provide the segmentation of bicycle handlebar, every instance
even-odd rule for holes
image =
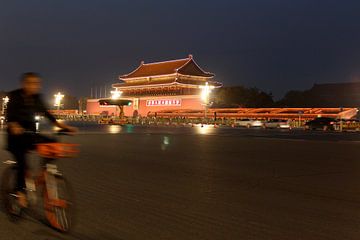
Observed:
[[[54,135],[58,135],[59,136],[63,135],[64,137],[64,135],[67,136],[72,136],[71,132],[72,134],[72,132],[67,129],[59,129],[61,130],[57,130],[53,132]],[[30,131],[27,130],[23,132],[23,134],[28,135],[42,135],[42,134],[38,132]]]
[[[56,132],[57,135],[62,135],[71,136],[71,131],[70,131],[67,129],[61,129],[57,131]]]

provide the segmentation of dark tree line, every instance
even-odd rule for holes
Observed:
[[[224,87],[217,89],[215,89],[212,93],[213,98],[212,99],[213,103],[213,107],[247,107],[251,108],[264,107],[270,107],[274,106],[273,97],[271,93],[266,93],[262,91],[257,88],[248,88],[241,86],[237,86],[235,87]]]
[[[277,102],[277,106],[284,107],[360,107],[360,82],[352,82],[350,83],[324,84],[315,84],[311,89],[303,91],[288,91],[285,95],[281,100]]]
[[[278,101],[274,101],[271,93],[267,93],[256,88],[249,88],[242,86],[216,88],[212,93],[213,107],[248,107],[252,108],[269,107],[360,107],[360,82],[354,82],[350,83],[324,84],[316,84],[310,89],[303,91],[289,90],[283,98]]]

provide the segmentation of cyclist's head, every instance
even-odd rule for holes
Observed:
[[[33,72],[26,72],[28,73],[23,73],[20,78],[23,90],[25,91],[25,93],[30,95],[37,94],[40,92],[41,86],[41,78],[40,74]]]

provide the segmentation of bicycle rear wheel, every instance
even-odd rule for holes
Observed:
[[[67,180],[63,176],[54,175],[56,184],[56,191],[57,199],[51,199],[47,191],[46,187],[44,187],[44,202],[45,216],[50,226],[61,232],[65,233],[70,231],[74,223],[74,205],[73,192],[71,187]]]
[[[9,216],[11,220],[15,221],[19,219],[21,215],[22,210],[18,203],[18,200],[16,194],[17,172],[17,166],[8,166],[4,171],[1,178],[1,183],[0,188],[2,204],[3,208],[8,216]]]

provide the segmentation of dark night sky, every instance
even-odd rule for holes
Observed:
[[[18,85],[18,75],[25,71],[40,71],[46,79],[45,90],[48,94],[61,90],[68,94],[80,96],[90,93],[90,85],[110,84],[116,81],[117,75],[126,73],[136,68],[141,60],[147,62],[183,58],[192,53],[195,59],[204,69],[215,73],[218,80],[227,85],[237,85],[256,86],[266,91],[272,91],[278,99],[289,89],[307,89],[315,83],[360,81],[360,1],[356,0],[341,1],[327,0],[203,0],[191,1],[181,0],[71,0],[65,1],[23,0],[0,1],[0,90],[10,90]]]

